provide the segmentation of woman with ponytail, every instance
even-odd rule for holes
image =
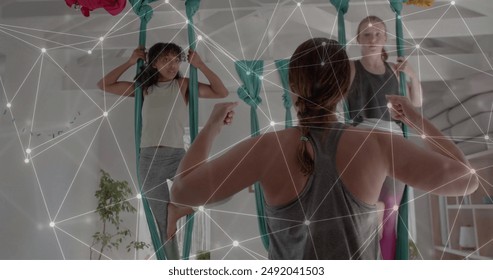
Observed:
[[[393,149],[387,132],[349,126],[337,121],[336,106],[346,95],[350,82],[350,65],[345,50],[335,41],[323,38],[312,38],[299,45],[291,57],[289,67],[289,82],[298,117],[299,126],[265,134],[241,142],[222,155],[211,160],[208,156],[215,139],[223,127],[231,123],[237,103],[222,103],[215,106],[210,117],[181,162],[171,192],[172,202],[179,208],[193,207],[222,200],[257,182],[262,186],[265,200],[265,211],[270,242],[268,255],[270,259],[377,259],[381,258],[378,240],[378,222],[376,205],[385,177],[390,176],[430,193],[459,196],[471,193],[478,187],[477,177],[472,173],[468,162],[460,149],[414,109],[408,99],[393,95],[386,98],[393,105],[392,113],[395,120],[401,121],[425,135],[426,147],[422,148],[397,135],[393,137]],[[167,236],[174,235],[173,225],[180,214],[171,210]]]
[[[392,121],[390,111],[387,107],[386,95],[399,95],[399,71],[404,72],[409,80],[408,84],[408,95],[411,102],[415,107],[421,107],[422,99],[422,92],[420,83],[416,74],[403,57],[397,57],[397,64],[387,62],[388,55],[384,47],[387,41],[387,33],[385,24],[378,16],[368,16],[359,23],[356,39],[361,49],[361,59],[350,61],[351,71],[351,85],[347,99],[349,116],[353,124],[368,128],[376,128],[388,130],[400,134],[402,130],[400,124]],[[379,204],[382,209],[381,248],[383,259],[395,259],[397,211],[393,210],[395,205],[399,205],[405,186],[402,182],[396,181],[391,178],[387,178],[383,185]]]
[[[113,94],[133,97],[137,83],[142,87],[144,99],[142,109],[142,134],[140,146],[139,176],[141,181],[142,189],[148,199],[152,211],[157,222],[163,244],[170,244],[170,242],[165,243],[167,224],[169,195],[167,179],[173,179],[180,161],[185,154],[183,138],[188,120],[188,78],[182,77],[179,71],[181,62],[185,60],[185,55],[181,47],[173,43],[157,43],[150,48],[146,56],[145,50],[141,48],[136,49],[128,61],[117,67],[101,79],[97,84],[100,89]],[[189,49],[187,61],[201,71],[208,80],[209,84],[199,83],[199,97],[210,98],[222,98],[227,96],[228,92],[219,77],[205,65],[198,54]],[[136,63],[140,58],[146,62],[142,68],[141,74],[135,78],[135,82],[125,81],[119,81],[120,76]]]

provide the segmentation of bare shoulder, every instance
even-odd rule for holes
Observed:
[[[268,152],[273,152],[282,148],[290,148],[290,146],[297,144],[299,141],[301,134],[300,130],[295,128],[290,128],[282,130],[273,132],[269,132],[253,138],[249,141],[258,146],[257,148],[263,151]]]
[[[380,148],[382,144],[380,138],[388,132],[378,131],[380,130],[356,127],[347,127],[341,137],[338,146],[338,154],[337,152],[338,159],[345,159],[344,162],[356,159],[362,163],[364,163],[369,158],[375,159],[379,157],[381,152]]]
[[[380,140],[388,132],[355,127],[350,127],[345,130],[340,139],[338,146],[336,157],[336,166],[344,184],[353,195],[359,199],[369,204],[374,204],[377,200],[381,185],[387,174],[386,168],[387,164],[387,158],[382,152],[381,148],[383,144]]]

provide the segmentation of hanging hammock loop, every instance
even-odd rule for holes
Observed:
[[[147,4],[149,4],[158,0],[130,0],[128,1],[132,4],[132,8],[136,15],[140,17],[142,21],[149,22],[152,17],[153,13],[153,8]]]
[[[330,0],[330,3],[334,6],[335,6],[338,12],[345,14],[347,13],[349,6],[349,0]]]
[[[257,108],[258,104],[260,104],[262,101],[263,100],[259,97],[261,96],[255,96],[255,97],[250,94],[246,86],[244,85],[240,86],[237,91],[239,98],[252,107]]]
[[[400,15],[403,7],[402,3],[407,1],[405,0],[389,0],[390,5],[393,11],[398,15]]]
[[[187,18],[191,19],[196,13],[199,9],[200,4],[200,0],[186,0],[185,4],[186,8],[186,10]]]

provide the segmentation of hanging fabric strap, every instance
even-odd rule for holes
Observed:
[[[284,106],[286,111],[285,118],[285,128],[293,127],[292,126],[292,120],[291,111],[292,103],[291,94],[289,88],[289,81],[288,72],[290,59],[282,59],[280,60],[275,60],[275,63],[278,70],[280,76],[281,82],[283,88],[283,92],[284,92],[282,97]]]
[[[256,110],[258,106],[262,101],[259,95],[261,84],[260,78],[263,73],[263,61],[251,61],[241,60],[235,62],[235,67],[238,74],[243,83],[243,84],[237,91],[240,99],[250,106],[251,134],[252,137],[259,135],[259,125]],[[254,185],[255,191],[257,215],[260,233],[262,242],[265,249],[269,249],[269,241],[267,231],[267,226],[265,218],[264,201],[263,193],[259,183],[257,181]]]
[[[346,38],[345,21],[344,17],[348,10],[349,6],[349,0],[330,0],[330,2],[336,9],[338,13],[337,18],[338,16],[338,40],[339,44],[345,48],[347,43]],[[346,100],[341,101],[343,102],[344,116],[346,123],[349,123],[351,120],[349,112],[349,108]]]
[[[330,3],[337,9],[338,15],[338,40],[341,45],[345,47],[346,45],[345,23],[345,21],[344,17],[348,10],[349,6],[349,0],[330,0]]]
[[[190,65],[189,76],[188,95],[189,115],[189,122],[191,141],[192,143],[198,134],[198,75],[197,70],[194,66]],[[199,10],[200,0],[186,0],[185,4],[188,23],[188,33],[189,47],[192,51],[196,49],[196,39],[193,21],[193,17],[198,10]],[[182,254],[184,259],[188,260],[190,255],[192,236],[194,224],[194,214],[186,216],[186,223],[184,240]]]
[[[158,260],[162,260],[166,259],[161,240],[160,239],[157,227],[145,193],[142,193],[142,188],[139,171],[137,171],[138,180],[141,192],[143,206],[145,213],[146,219],[149,229],[153,246],[155,250],[156,257]],[[141,18],[139,38],[139,47],[145,47],[146,43],[146,36],[147,24],[152,17],[153,9],[146,4],[157,0],[129,0],[135,13]],[[141,85],[136,80],[135,85],[135,114],[134,118],[135,128],[136,167],[139,167],[141,134],[142,124],[142,118],[141,114],[142,108],[143,98]],[[137,75],[140,74],[144,61],[140,60],[137,63]]]
[[[403,260],[407,260],[409,257],[409,246],[408,223],[408,187],[406,184],[399,207],[397,231],[396,259]],[[396,27],[397,53],[398,57],[404,57],[404,50],[403,48],[404,44],[402,24],[401,18],[402,4],[405,0],[390,0],[390,4],[392,9],[396,15]],[[400,81],[400,96],[406,96],[407,89],[406,76],[404,72],[400,71],[399,73]],[[408,137],[408,130],[407,126],[403,124],[402,128],[404,137]]]

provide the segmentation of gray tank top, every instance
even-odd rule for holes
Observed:
[[[344,124],[336,123],[329,129],[311,129],[308,137],[314,149],[315,170],[308,180],[304,189],[297,199],[285,205],[275,207],[266,205],[267,225],[270,240],[269,253],[269,259],[380,259],[380,252],[378,238],[378,219],[375,206],[361,202],[350,193],[339,178],[336,168],[335,156],[339,139],[345,128]]]
[[[381,119],[387,121],[392,121],[387,108],[387,101],[384,95],[399,95],[399,90],[398,81],[396,76],[388,63],[385,63],[385,73],[380,75],[371,73],[366,70],[359,60],[354,61],[355,67],[355,76],[348,95],[347,100],[350,118],[356,123],[360,123],[365,119],[372,118]]]

